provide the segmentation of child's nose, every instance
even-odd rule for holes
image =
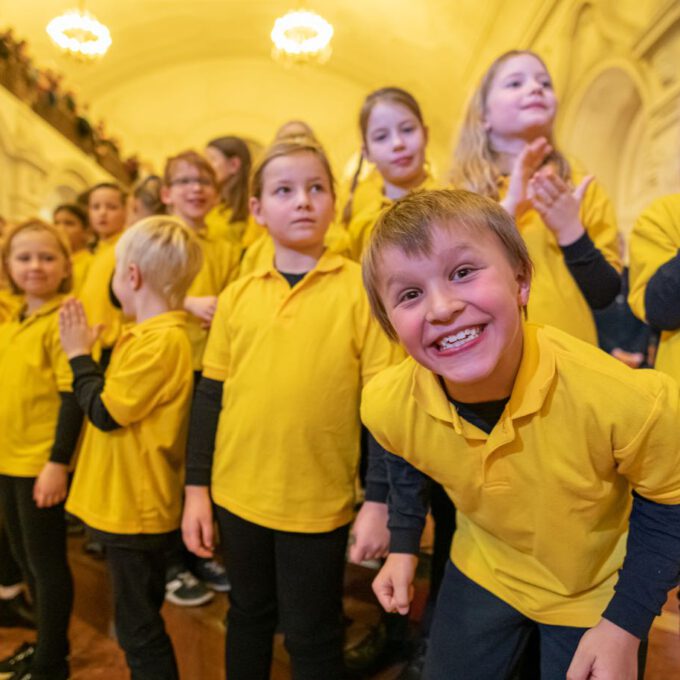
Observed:
[[[446,292],[437,292],[430,295],[430,301],[427,313],[427,321],[431,323],[446,323],[453,319],[465,306],[464,301],[459,298],[454,292],[448,291]]]

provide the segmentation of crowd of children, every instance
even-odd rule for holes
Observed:
[[[351,182],[338,188],[324,149],[305,122],[290,121],[255,159],[246,141],[232,136],[211,140],[202,154],[188,150],[168,159],[163,174],[146,178],[129,193],[113,182],[95,185],[78,202],[57,206],[51,222],[33,219],[3,228],[0,310],[0,625],[34,624],[38,637],[0,662],[0,679],[65,680],[70,676],[68,627],[74,601],[66,547],[67,513],[81,521],[107,561],[113,595],[115,628],[133,680],[176,680],[179,667],[160,612],[162,603],[199,604],[213,597],[203,584],[229,593],[225,663],[229,680],[265,680],[271,673],[273,634],[282,631],[294,680],[334,680],[369,667],[344,647],[343,576],[346,561],[385,560],[373,587],[393,632],[407,620],[424,518],[431,509],[436,530],[428,602],[414,654],[400,676],[405,680],[642,678],[648,629],[680,575],[680,313],[680,198],[661,198],[639,218],[630,240],[630,302],[634,313],[661,331],[656,371],[629,368],[653,363],[647,351],[638,363],[614,341],[611,357],[599,348],[594,312],[614,305],[621,286],[621,263],[614,210],[599,183],[559,150],[552,133],[558,103],[544,62],[532,52],[511,51],[494,61],[470,101],[447,182],[434,176],[427,155],[428,128],[416,99],[403,89],[387,86],[368,95],[360,111],[361,154]],[[15,584],[26,581],[32,610]],[[357,479],[366,489],[357,515]]]

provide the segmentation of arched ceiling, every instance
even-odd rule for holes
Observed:
[[[59,53],[44,31],[49,19],[77,5],[77,0],[0,0],[0,21],[27,40],[36,64],[65,73],[67,86],[76,90],[79,100],[90,103],[93,118],[104,117],[109,132],[120,139],[125,153],[135,152],[159,166],[165,156],[191,146],[201,148],[212,136],[233,133],[267,142],[278,125],[290,118],[303,118],[311,124],[337,164],[342,167],[360,144],[355,120],[363,97],[372,89],[393,83],[411,90],[420,101],[431,132],[431,153],[438,167],[445,167],[459,111],[480,71],[502,50],[525,45],[532,21],[554,3],[538,0],[314,0],[300,4],[323,15],[334,26],[333,55],[326,65],[287,68],[272,60],[269,34],[275,19],[296,5],[285,0],[86,0],[86,8],[110,28],[113,44],[108,54],[97,63],[81,64]]]

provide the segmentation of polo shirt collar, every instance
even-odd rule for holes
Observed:
[[[312,270],[306,273],[305,276],[316,272],[323,273],[329,272],[342,268],[347,260],[341,255],[331,251],[327,246],[323,253]],[[255,276],[262,278],[269,276],[282,277],[274,265],[274,257],[268,266],[257,269],[254,273]]]
[[[553,349],[543,336],[539,326],[525,323],[523,330],[524,343],[522,359],[506,410],[512,420],[537,412],[542,406],[556,375],[555,355]],[[411,394],[419,405],[431,416],[439,420],[451,422],[457,434],[478,437],[482,431],[461,418],[442,387],[438,376],[414,361],[414,368],[412,378]]]
[[[182,327],[186,325],[188,317],[187,312],[180,310],[173,310],[156,315],[139,323],[132,323],[125,327],[123,335],[127,335],[140,336],[149,331],[173,327]]]

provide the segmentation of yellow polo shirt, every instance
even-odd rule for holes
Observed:
[[[123,319],[122,311],[114,307],[111,302],[109,292],[111,280],[115,270],[115,246],[123,232],[109,239],[98,243],[83,282],[77,294],[83,305],[90,325],[104,324],[104,329],[99,338],[99,342],[103,348],[109,348],[114,345],[120,333]]]
[[[680,443],[678,387],[671,379],[655,371],[630,369],[592,346],[554,328],[526,324],[523,356],[512,394],[500,420],[489,435],[459,417],[436,376],[410,358],[374,378],[363,393],[362,418],[379,443],[443,485],[458,510],[457,523],[450,558],[464,574],[531,619],[545,624],[590,627],[597,623],[614,593],[613,589],[625,552],[632,489],[655,503],[680,504]]]
[[[367,181],[358,188],[353,205],[353,215],[347,227],[350,256],[358,262],[367,244],[376,222],[381,212],[394,202],[385,196],[383,182],[377,183],[374,179]],[[434,190],[442,187],[437,180],[428,174],[417,190]]]
[[[178,529],[181,520],[183,475],[189,409],[192,392],[191,350],[185,332],[186,316],[185,312],[171,311],[125,328],[113,351],[101,400],[111,416],[122,428],[104,433],[87,421],[80,454],[66,508],[93,528],[118,534],[161,533]]]
[[[219,204],[212,209],[205,218],[205,224],[208,235],[212,238],[225,240],[242,249],[246,248],[254,242],[265,230],[249,215],[247,220],[231,222],[232,210],[223,204]]]
[[[63,297],[56,296],[22,321],[17,310],[12,319],[0,325],[0,474],[22,477],[34,477],[38,475],[49,458],[55,437],[60,403],[59,392],[71,392],[72,375],[68,360],[61,347],[58,326],[58,313]]]
[[[240,247],[221,239],[209,236],[205,230],[198,230],[197,234],[203,255],[203,262],[201,268],[189,288],[186,296],[219,296],[229,282],[237,278],[240,255]],[[202,366],[202,359],[208,335],[208,330],[202,328],[200,320],[190,314],[188,318],[187,330],[192,349],[192,363],[194,371],[200,371]]]
[[[630,284],[629,303],[634,313],[642,320],[646,320],[645,295],[647,284],[659,267],[675,257],[680,249],[680,193],[659,198],[645,210],[635,223],[630,239]],[[672,376],[680,383],[680,330],[662,332],[655,365],[657,369]],[[680,290],[677,301],[680,305]]]
[[[71,254],[72,274],[73,282],[72,293],[74,296],[78,296],[85,282],[90,265],[93,259],[93,255],[88,249],[82,249]]]
[[[221,296],[205,354],[203,376],[224,382],[224,394],[216,441],[211,486],[213,501],[248,521],[274,529],[299,532],[327,532],[352,521],[360,434],[359,403],[362,386],[377,372],[391,363],[397,348],[390,343],[370,316],[368,301],[362,287],[359,265],[329,251],[293,289],[273,267],[250,275],[230,285]]]
[[[529,321],[554,326],[594,345],[598,343],[597,333],[592,311],[565,263],[561,249],[554,235],[543,222],[539,214],[533,209],[526,212],[516,220],[517,227],[525,242],[534,265],[534,270],[527,312]],[[600,184],[594,179],[587,190],[579,212],[581,222],[594,244],[601,252],[607,261],[621,272],[621,267],[617,239],[617,227],[615,214],[610,201]],[[572,182],[576,187],[585,176],[585,172],[572,168]],[[500,188],[501,198],[507,192],[507,181],[506,177]]]

